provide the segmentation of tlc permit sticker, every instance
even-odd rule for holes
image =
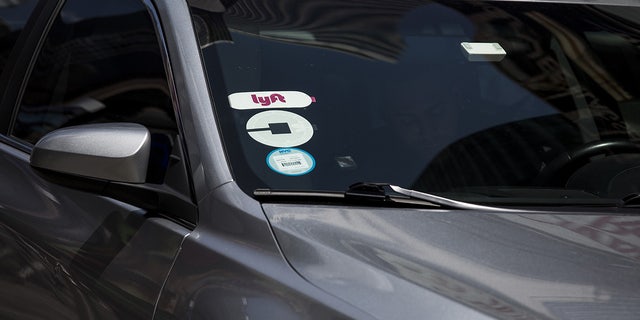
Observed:
[[[278,173],[289,176],[297,176],[304,175],[312,171],[315,167],[315,159],[307,152],[303,150],[295,148],[282,148],[271,151],[267,156],[266,161],[269,168]]]
[[[260,92],[242,92],[234,93],[228,96],[229,103],[232,108],[238,110],[268,109],[279,108],[304,108],[315,102],[315,98],[308,95],[302,92],[296,91],[262,91]]]

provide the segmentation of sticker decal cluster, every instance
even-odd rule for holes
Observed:
[[[312,171],[315,167],[316,163],[314,158],[307,152],[303,150],[295,148],[281,148],[272,151],[267,156],[266,161],[269,168],[278,173],[289,176],[298,176],[306,174]]]
[[[262,91],[260,92],[242,92],[234,93],[228,96],[229,103],[232,108],[238,110],[266,109],[281,108],[304,108],[315,102],[315,98],[308,95],[302,92],[296,91]]]
[[[228,95],[229,105],[236,110],[264,110],[252,116],[246,123],[246,131],[251,138],[264,145],[277,148],[269,153],[266,160],[268,167],[277,173],[288,176],[298,176],[307,174],[315,168],[316,163],[314,158],[306,151],[295,148],[309,141],[314,136],[314,128],[308,120],[295,113],[278,109],[306,108],[317,100],[313,97],[298,91],[260,91],[256,92],[239,92]]]
[[[258,142],[268,146],[277,147],[293,147],[301,145],[309,141],[315,132],[310,122],[301,116],[291,112],[279,110],[270,110],[261,112],[253,116],[247,121],[246,128],[249,135]]]

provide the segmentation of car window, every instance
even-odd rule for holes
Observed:
[[[64,6],[54,22],[43,44],[23,95],[19,111],[12,133],[16,137],[33,144],[46,133],[65,126],[103,122],[133,122],[145,125],[151,129],[175,131],[175,118],[167,84],[165,71],[155,30],[146,8],[140,1],[132,0],[109,1],[108,4],[94,3],[78,0],[69,0]]]
[[[152,146],[149,170],[147,177],[147,182],[160,183],[173,174],[167,171],[171,156],[178,160],[180,151],[176,148],[178,131],[160,46],[152,18],[143,2],[138,0],[118,0],[106,2],[89,2],[81,0],[68,0],[55,19],[41,47],[24,91],[12,131],[12,136],[33,145],[44,135],[56,129],[69,126],[96,123],[123,122],[143,124],[152,133]],[[186,193],[188,189],[184,179],[171,179]]]
[[[375,7],[355,6],[337,1],[307,1],[239,0],[228,4],[223,14],[207,9],[206,1],[193,1],[193,13],[226,146],[239,185],[250,195],[257,188],[296,190],[346,190],[353,182],[384,182],[469,201],[519,201],[533,198],[547,201],[570,198],[617,199],[640,191],[636,167],[640,159],[637,144],[640,132],[638,106],[640,12],[638,7],[557,3],[485,1],[380,1]],[[339,17],[307,14],[318,10],[341,13]],[[612,149],[598,142],[615,142]]]
[[[36,0],[25,0],[23,1],[4,1],[0,2],[0,72],[3,72],[6,66],[11,52],[15,45],[18,38],[37,2]]]

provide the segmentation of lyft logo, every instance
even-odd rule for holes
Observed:
[[[305,108],[315,102],[315,98],[310,96],[305,93],[297,91],[262,91],[260,92],[239,92],[228,95],[228,98],[230,105],[233,109],[240,110],[265,109],[288,108]]]
[[[268,96],[257,96],[256,94],[252,94],[251,97],[253,102],[257,104],[261,104],[263,106],[268,106],[272,103],[279,101],[283,103],[286,103],[285,97],[283,95],[276,93],[275,93]]]

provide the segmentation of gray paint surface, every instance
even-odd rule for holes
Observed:
[[[187,3],[183,1],[156,1],[156,7],[164,27],[163,29],[168,51],[168,57],[173,73],[173,77],[179,108],[179,115],[184,137],[188,137],[186,144],[196,198],[200,200],[217,187],[233,180],[227,161],[214,114],[206,77],[201,61],[200,51],[191,20]]]
[[[116,124],[96,124],[62,128],[48,134],[38,141],[31,154],[30,161],[31,165],[40,168],[78,175],[93,177],[114,181],[137,183],[144,183],[146,176],[149,159],[151,140],[149,130],[142,125],[130,123],[120,123]],[[117,144],[111,143],[117,140]]]
[[[637,319],[640,312],[640,245],[639,218],[629,211],[530,214],[309,205],[260,204],[240,190],[232,179],[217,128],[187,5],[182,1],[163,0],[156,3],[166,37],[167,65],[171,67],[175,96],[201,219],[193,233],[163,217],[141,218],[143,212],[133,206],[47,182],[28,166],[28,154],[0,143],[0,179],[17,183],[0,184],[0,239],[2,246],[3,313],[25,318],[29,311],[38,318],[108,318],[301,319],[522,319]]]
[[[60,319],[67,318],[100,319],[113,318],[148,319],[152,317],[156,301],[182,242],[189,231],[163,219],[143,217],[144,211],[120,202],[52,184],[41,178],[29,165],[27,155],[0,144],[0,181],[12,181],[0,184],[0,246],[2,254],[0,261],[0,285],[4,288],[0,296],[0,315],[11,319],[34,318]]]
[[[198,226],[186,239],[159,301],[157,315],[159,319],[286,319],[373,319],[366,310],[359,310],[310,284],[291,269],[274,240],[259,203],[242,193],[235,183],[228,183],[217,189],[200,203],[202,218]]]
[[[640,217],[628,215],[583,213],[516,214],[466,211],[455,211],[283,205],[265,204],[265,209],[283,251],[294,268],[309,281],[381,319],[396,318],[410,319],[431,318],[437,319],[486,318],[468,307],[500,319],[637,319],[640,309],[640,236],[637,231]]]

